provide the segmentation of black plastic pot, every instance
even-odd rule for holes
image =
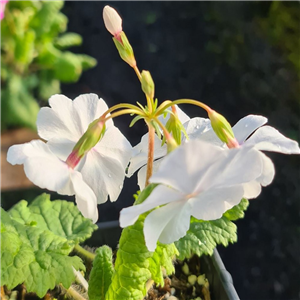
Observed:
[[[202,270],[205,274],[208,279],[210,286],[212,300],[238,300],[240,299],[234,287],[231,275],[226,269],[216,248],[212,256],[201,256],[201,266]],[[99,229],[93,233],[92,237],[86,241],[86,244],[93,247],[98,247],[105,244],[113,248],[116,248],[121,234],[122,229],[119,226],[119,221],[113,221],[97,223]]]

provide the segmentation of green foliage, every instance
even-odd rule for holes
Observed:
[[[32,203],[27,207],[27,201],[23,200],[19,202],[9,210],[9,215],[15,220],[22,224],[26,225],[34,223],[39,229],[48,230],[60,237],[62,237],[77,244],[91,237],[93,231],[97,229],[97,225],[93,224],[91,220],[84,218],[78,209],[73,203],[62,200],[58,200],[50,201],[50,195],[44,193],[34,199]]]
[[[102,246],[96,250],[96,256],[93,262],[93,267],[90,276],[89,280],[89,284],[88,295],[90,300],[105,300],[105,295],[111,282],[112,275],[114,271],[112,261],[112,249],[107,246]]]
[[[63,1],[10,1],[7,5],[4,18],[1,22],[1,77],[2,89],[1,93],[2,103],[2,116],[1,124],[3,129],[9,126],[26,126],[35,129],[36,127],[35,122],[39,107],[36,100],[46,100],[52,95],[60,92],[60,82],[64,82],[68,83],[77,81],[81,75],[82,71],[94,67],[97,63],[95,59],[87,55],[81,54],[74,54],[64,50],[70,47],[79,45],[83,42],[81,36],[75,33],[65,33],[67,26],[67,17],[60,12],[63,5]]]
[[[218,244],[222,244],[226,247],[229,243],[233,243],[237,241],[237,227],[232,221],[244,217],[244,212],[248,206],[248,200],[242,199],[240,203],[229,210],[223,214],[222,218],[217,220],[209,221],[198,220],[194,218],[191,219],[191,223],[190,228],[185,237],[181,238],[179,241],[175,242],[175,244],[179,252],[178,259],[183,260],[189,258],[194,254],[198,255],[199,257],[204,254],[212,255],[214,249]]]
[[[105,299],[107,300],[111,299],[136,300],[143,299],[146,293],[146,281],[152,278],[157,284],[163,285],[163,277],[162,268],[165,269],[168,275],[174,271],[172,260],[178,252],[174,244],[166,245],[158,244],[155,252],[149,252],[145,244],[143,230],[144,220],[148,213],[141,215],[134,225],[128,227],[123,230],[119,243],[119,247],[115,264],[115,271],[112,277],[112,282],[106,294]],[[136,202],[136,203],[141,203],[145,200],[155,187],[157,185],[150,185],[141,192]]]
[[[300,28],[299,24],[300,20],[300,7],[298,2],[284,1],[273,1],[269,9],[267,18],[260,18],[259,23],[263,32],[268,38],[272,44],[280,48],[289,61],[292,63],[296,70],[299,78],[300,78],[300,61],[299,57],[300,45]]]
[[[11,289],[21,283],[25,283],[28,292],[35,292],[39,297],[43,297],[46,293],[48,289],[53,289],[56,284],[62,283],[65,288],[69,287],[75,278],[72,267],[76,269],[83,269],[85,268],[78,256],[69,257],[68,255],[77,243],[81,242],[90,237],[92,233],[97,227],[90,220],[83,217],[76,206],[72,203],[60,200],[50,201],[50,196],[46,194],[39,195],[28,207],[25,200],[20,201],[7,212],[1,209],[1,283]]]
[[[35,292],[39,297],[43,297],[47,292],[48,289],[53,289],[56,284],[62,283],[67,289],[75,278],[72,268],[81,269],[85,268],[79,257],[69,257],[68,255],[73,248],[74,242],[62,237],[56,235],[50,231],[37,227],[34,223],[26,224],[22,224],[10,217],[8,213],[1,208],[1,284],[6,286],[10,289],[24,282],[28,292]]]

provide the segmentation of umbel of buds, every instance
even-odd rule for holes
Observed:
[[[122,20],[118,13],[117,14],[116,10],[109,6],[105,6],[103,10],[103,17],[106,29],[113,35],[113,40],[118,50],[120,57],[133,68],[136,67],[136,61],[134,55],[133,50],[122,28]]]

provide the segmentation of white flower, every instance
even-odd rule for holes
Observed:
[[[122,20],[121,18],[115,9],[107,5],[106,5],[103,10],[103,18],[105,25],[106,29],[114,36],[117,36],[121,31],[122,33]]]
[[[83,205],[79,204],[78,193],[75,187],[67,191],[64,189],[60,190],[48,184],[49,176],[57,176],[56,181],[59,182],[60,174],[53,175],[56,173],[54,162],[52,170],[50,161],[60,162],[65,166],[65,162],[76,144],[87,129],[90,123],[101,116],[108,108],[103,99],[98,99],[98,96],[94,94],[86,94],[78,97],[73,101],[62,95],[54,95],[49,100],[50,107],[45,107],[40,110],[37,121],[38,133],[41,138],[48,141],[46,145],[37,147],[35,144],[28,148],[28,144],[13,146],[10,149],[11,153],[8,156],[8,161],[13,164],[24,164],[25,170],[29,179],[39,186],[56,191],[61,194],[66,194],[70,195],[75,194],[79,208],[84,213]],[[100,142],[87,153],[81,160],[74,170],[82,176],[82,180],[91,190],[95,196],[96,201],[93,200],[94,211],[98,211],[95,202],[102,203],[106,202],[109,194],[110,201],[116,201],[121,191],[125,175],[125,170],[128,164],[131,153],[131,145],[118,129],[113,124],[111,118],[106,124],[106,130],[104,135]],[[30,154],[28,149],[32,149],[36,148],[36,154],[40,157],[39,161],[45,160],[44,164],[49,167],[42,169]],[[85,201],[88,202],[89,194],[86,194]],[[84,216],[88,217],[87,212]],[[44,155],[45,152],[50,155]]]
[[[300,154],[300,149],[298,143],[286,137],[274,128],[270,126],[262,126],[269,121],[265,117],[257,115],[248,115],[240,120],[232,129],[236,139],[241,146],[252,146],[261,151],[272,151],[287,154]],[[217,136],[211,126],[209,119],[197,117],[191,119],[181,110],[177,107],[178,116],[182,123],[190,140],[197,139],[225,148],[227,147]],[[142,142],[133,148],[133,152],[127,176],[131,176],[138,169],[142,167],[138,173],[138,183],[141,190],[144,188],[146,173],[147,153],[147,144]],[[157,138],[154,156],[156,158],[154,159],[161,158],[155,162],[155,168],[157,169],[159,164],[164,156],[166,155],[166,145],[160,147],[160,143],[158,138]],[[182,143],[187,142],[184,134],[182,137]],[[165,124],[168,119],[159,119]]]
[[[49,190],[56,191],[60,194],[67,195],[76,195],[76,202],[79,209],[85,217],[92,219],[94,223],[98,220],[97,201],[95,194],[83,179],[81,173],[68,167],[66,163],[61,160],[49,149],[48,145],[40,140],[34,140],[29,143],[19,145],[15,145],[9,148],[7,156],[7,160],[12,164],[23,164],[25,173],[30,180],[41,188],[45,188]]]
[[[162,184],[155,188],[148,198],[141,204],[123,209],[120,215],[120,226],[125,227],[134,224],[140,214],[161,206],[153,211],[146,217],[144,225],[144,232],[146,244],[150,251],[155,251],[157,240],[165,244],[172,243],[185,235],[190,226],[190,216],[203,220],[212,220],[220,218],[224,212],[238,204],[243,197],[254,198],[258,196],[262,185],[267,185],[272,181],[274,174],[274,168],[271,160],[262,153],[252,147],[244,147],[236,149],[225,149],[200,141],[190,141],[172,152],[162,161],[158,170],[150,179],[150,183],[157,183]]]

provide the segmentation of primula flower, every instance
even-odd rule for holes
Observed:
[[[110,201],[116,201],[121,191],[125,175],[125,171],[131,155],[131,145],[119,130],[113,124],[111,119],[106,122],[106,130],[103,137],[79,162],[75,167],[65,164],[74,147],[88,128],[89,124],[101,116],[108,108],[103,99],[99,99],[96,94],[86,94],[78,97],[73,101],[63,95],[54,95],[49,100],[50,107],[45,107],[40,110],[37,120],[38,133],[40,137],[48,142],[34,141],[28,144],[11,146],[8,153],[8,161],[13,164],[23,164],[27,176],[32,182],[41,187],[56,191],[61,194],[71,195],[75,194],[77,203],[84,216],[97,220],[97,210],[96,203],[102,203],[106,202],[109,194]],[[73,178],[73,173],[80,177],[86,186],[90,189],[90,193],[82,194],[73,183],[73,189],[67,178]],[[57,171],[64,168],[68,171],[64,172]],[[35,152],[34,156],[30,155],[31,151]],[[92,205],[86,209],[85,205]],[[51,185],[52,180],[55,184]]]
[[[97,199],[93,191],[83,179],[81,173],[69,167],[65,162],[61,160],[49,149],[48,145],[40,140],[34,140],[29,143],[19,145],[15,145],[10,148],[7,155],[7,160],[12,164],[23,164],[26,176],[35,184],[41,188],[45,188],[49,190],[56,191],[60,194],[65,195],[76,195],[76,202],[79,209],[85,217],[89,218],[96,222],[98,218],[97,203]]]
[[[267,123],[268,119],[262,116],[256,115],[248,115],[240,120],[232,129],[235,137],[240,146],[251,146],[262,151],[271,151],[286,154],[300,154],[300,149],[298,143],[286,137],[273,127],[272,126],[262,126]],[[190,119],[182,110],[177,107],[178,116],[182,123],[190,140],[197,139],[225,148],[227,147],[217,136],[212,128],[210,119],[197,117]],[[142,190],[144,187],[146,173],[147,153],[147,148],[146,137],[144,136],[141,143],[140,143],[133,148],[133,152],[127,176],[131,176],[137,170],[141,168],[138,174],[138,184]],[[158,159],[153,166],[157,169],[160,162],[166,154],[166,146],[160,147],[158,136],[157,138],[154,157]],[[182,134],[182,143],[186,143],[186,138]],[[168,119],[159,119],[165,124]]]
[[[0,19],[1,21],[4,17],[4,13],[6,4],[7,4],[8,0],[0,0]]]
[[[175,150],[164,158],[155,174],[150,178],[150,182],[159,184],[142,204],[137,205],[123,209],[120,215],[120,227],[126,227],[135,223],[139,215],[160,206],[154,210],[146,217],[144,225],[144,232],[146,244],[150,251],[154,251],[158,239],[161,243],[169,244],[184,236],[189,228],[191,216],[203,220],[212,220],[220,218],[224,212],[238,204],[242,198],[254,198],[258,196],[261,190],[261,185],[269,185],[274,175],[274,168],[271,160],[259,151],[252,147],[245,147],[229,150],[200,141],[190,141]]]

